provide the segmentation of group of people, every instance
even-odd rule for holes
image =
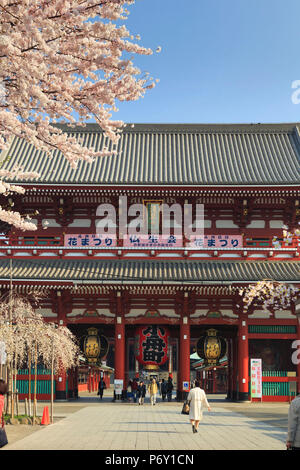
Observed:
[[[128,389],[133,399],[134,403],[138,401],[139,405],[143,405],[147,390],[148,390],[150,397],[150,404],[155,406],[158,392],[161,396],[163,401],[167,400],[169,403],[172,399],[172,393],[174,388],[172,379],[170,376],[166,382],[163,378],[160,382],[153,378],[147,387],[143,380],[137,381],[139,380],[135,378],[129,381]]]
[[[196,379],[188,395],[187,400],[189,407],[189,418],[192,425],[192,432],[197,434],[200,421],[202,418],[202,413],[203,405],[206,405],[208,411],[212,411],[206,397],[205,391],[200,388],[200,384]],[[300,450],[300,393],[292,402],[289,409],[288,420],[288,435],[286,445],[287,449]],[[170,402],[173,388],[172,378],[170,376],[167,382],[164,381],[158,382],[153,378],[147,387],[150,394],[150,400],[152,405],[156,405],[156,396],[159,390],[164,401],[167,395]],[[8,387],[4,380],[0,378],[0,448],[8,443],[4,425],[3,412],[4,414],[4,397],[8,391]],[[135,379],[130,381],[129,387],[132,391],[134,397],[134,401],[139,400],[139,405],[143,405],[146,392],[146,387],[145,382]],[[103,395],[103,391],[106,387],[105,382],[101,379],[99,383],[99,393],[101,400]]]

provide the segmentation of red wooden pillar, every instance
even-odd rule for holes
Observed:
[[[92,392],[96,391],[95,390],[95,371],[93,368],[92,373]]]
[[[213,381],[213,394],[216,393],[216,377],[217,373],[216,375],[216,370],[213,369],[212,373]]]
[[[248,335],[248,324],[246,315],[240,314],[239,318],[238,335],[238,400],[249,400],[249,358]]]
[[[74,372],[74,398],[77,399],[78,397],[78,368],[76,365]]]
[[[232,339],[232,399],[237,401],[238,397],[238,352],[237,337],[236,337]]]
[[[91,370],[89,370],[88,377],[88,392],[91,393],[91,387],[92,389],[91,382]]]
[[[123,380],[123,391],[126,387],[125,380],[125,329],[124,318],[121,311],[122,307],[121,302],[121,294],[119,291],[117,294],[117,315],[115,321],[115,379]]]
[[[233,339],[229,338],[227,340],[227,361],[228,365],[227,370],[227,399],[232,399],[232,340]]]
[[[75,384],[74,376],[75,372],[74,368],[73,368],[69,370],[68,377],[68,398],[74,398],[74,382]]]
[[[67,399],[66,393],[66,389],[67,375],[65,370],[60,370],[56,376],[56,381],[55,379],[56,384],[55,389],[56,390],[55,395],[56,401],[66,401]]]
[[[130,379],[129,374],[129,350],[130,346],[129,344],[129,340],[125,341],[125,352],[126,350],[125,359],[125,376],[124,389],[127,389],[127,385],[128,385]]]
[[[58,372],[56,376],[56,383],[55,390],[56,388],[55,396],[56,400],[64,401],[67,400],[67,392],[66,394],[67,386],[67,372],[62,367]],[[62,293],[59,291],[57,291],[57,321],[59,326],[66,326],[66,317],[64,309],[64,304],[62,298]]]
[[[183,314],[181,318],[180,329],[179,357],[179,375],[178,398],[182,400],[186,398],[188,393],[184,386],[184,382],[188,382],[188,388],[190,388],[190,324],[188,314],[188,293],[184,293],[184,303]]]

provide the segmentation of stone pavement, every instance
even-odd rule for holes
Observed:
[[[107,398],[100,402],[96,397],[65,403],[55,403],[56,416],[66,417],[49,426],[42,427],[28,436],[6,446],[3,450],[157,450],[285,450],[288,404],[238,404],[212,399],[208,396],[212,408],[212,412],[204,411],[204,418],[200,425],[198,434],[193,434],[188,416],[181,415],[182,404],[177,402],[163,403],[159,400],[156,406],[151,406],[148,398],[143,406],[132,403],[112,403],[111,398]],[[276,424],[268,421],[268,416],[277,418]],[[273,409],[277,409],[277,413],[272,413]],[[252,412],[256,417],[250,417]]]

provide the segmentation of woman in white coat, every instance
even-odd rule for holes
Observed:
[[[202,420],[202,408],[204,402],[209,412],[211,409],[207,400],[204,390],[200,388],[200,384],[196,379],[194,388],[190,390],[187,400],[189,403],[190,408],[189,415],[190,420],[192,427],[193,433],[197,433],[200,420]]]

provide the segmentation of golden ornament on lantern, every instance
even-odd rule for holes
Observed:
[[[85,337],[84,342],[84,353],[87,359],[89,364],[97,364],[99,356],[100,356],[101,346],[100,337],[98,336],[98,332],[97,328],[91,327],[92,328],[88,328],[88,335]]]
[[[207,330],[206,335],[199,338],[197,345],[197,353],[205,362],[206,366],[216,366],[219,364],[219,360],[226,354],[226,343],[225,339],[219,336],[216,329],[210,328],[212,329]]]

